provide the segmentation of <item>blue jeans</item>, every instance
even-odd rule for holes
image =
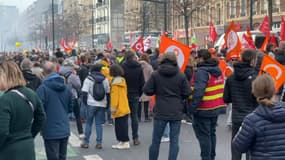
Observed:
[[[168,138],[169,138],[170,128],[169,130],[169,125],[168,123],[165,127],[163,135],[163,137]]]
[[[216,150],[215,152],[216,146],[216,135],[217,117],[203,117],[195,116],[194,114],[193,124],[193,128],[196,136],[199,142],[201,151],[201,159],[204,160],[214,160],[216,155]]]
[[[95,116],[96,135],[96,143],[98,144],[102,144],[103,134],[103,125],[105,121],[105,109],[104,107],[100,107],[90,106],[88,104],[87,109],[87,118],[85,132],[85,143],[88,144],[89,144],[89,140],[91,135],[93,121]]]
[[[181,121],[177,121],[159,120],[155,119],[153,123],[153,130],[152,139],[152,143],[149,149],[149,160],[157,160],[159,155],[159,150],[162,136],[163,136],[166,125],[169,123],[170,131],[170,142],[169,147],[168,160],[176,160],[178,155],[179,149],[179,138],[181,125]]]
[[[45,138],[44,142],[47,158],[47,160],[66,160],[67,147],[68,141],[68,137],[66,138],[61,139],[47,140]]]
[[[80,116],[82,119],[86,119],[87,117],[87,105],[86,105],[83,103],[81,98],[79,98],[80,103],[79,101],[80,105]]]
[[[138,138],[138,113],[139,97],[137,96],[129,96],[128,99],[129,104],[131,112],[131,120],[132,134],[132,138],[134,139]]]

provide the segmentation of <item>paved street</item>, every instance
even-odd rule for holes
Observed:
[[[111,144],[117,143],[115,137],[114,130],[114,126],[104,126],[104,131],[103,150],[95,150],[95,126],[92,133],[91,143],[89,149],[81,149],[79,146],[80,142],[77,137],[77,133],[75,123],[71,121],[72,135],[69,141],[68,160],[129,160],[148,160],[148,148],[150,144],[151,140],[152,127],[152,123],[146,123],[144,122],[140,123],[140,139],[142,144],[138,146],[131,145],[131,150],[116,150],[111,148]],[[183,124],[180,137],[180,150],[178,160],[200,160],[200,151],[198,143],[196,139],[191,125]],[[230,160],[230,130],[226,126],[226,115],[221,115],[219,119],[219,124],[217,128],[217,160]],[[44,149],[42,143],[41,136],[36,139],[37,160],[45,160]],[[162,143],[160,150],[160,160],[166,160],[168,156],[168,143]]]

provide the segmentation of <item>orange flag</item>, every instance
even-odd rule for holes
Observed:
[[[185,69],[188,62],[188,60],[191,50],[191,48],[179,42],[173,40],[162,35],[160,45],[159,51],[160,49],[160,54],[163,54],[167,52],[173,52],[175,53],[177,57],[178,65],[181,71],[184,72]]]
[[[266,51],[266,48],[269,42],[269,37],[266,37],[262,45],[259,49],[261,51]]]
[[[277,90],[284,84],[285,80],[285,67],[272,58],[268,55],[264,55],[262,63],[260,69],[259,75],[261,75],[265,73],[269,74],[275,81],[275,89]]]
[[[227,49],[228,48],[226,56],[227,59],[230,59],[230,57],[240,57],[240,54],[242,50],[242,43],[241,43],[239,38],[236,32],[236,28],[233,21],[232,21],[226,31],[224,38]]]

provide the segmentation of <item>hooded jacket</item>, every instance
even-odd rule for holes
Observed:
[[[111,96],[111,104],[112,118],[117,118],[122,117],[130,113],[130,111],[127,94],[127,88],[125,79],[122,77],[115,77],[112,82],[111,87],[110,98]]]
[[[183,100],[187,99],[190,94],[190,87],[188,82],[184,74],[180,72],[178,67],[169,63],[164,63],[159,66],[157,71],[153,72],[150,78],[145,85],[143,90],[145,94],[149,96],[156,95],[156,102],[154,108],[154,118],[164,120],[181,120],[183,113],[184,109],[184,105]]]
[[[252,160],[284,160],[285,158],[284,150],[285,146],[285,102],[278,102],[273,107],[261,106],[263,105],[258,106],[254,112],[245,117],[244,122],[240,130],[233,140],[233,146],[239,151],[243,153],[250,151]]]
[[[32,71],[28,70],[23,70],[22,72],[26,82],[27,83],[26,86],[31,89],[35,91],[36,91],[36,90],[40,85],[41,83],[41,79],[34,74],[33,75]]]
[[[78,75],[74,74],[73,73],[74,68],[71,66],[62,66],[59,71],[60,76],[61,75],[65,75],[69,73],[70,73],[66,80],[68,85],[69,85],[72,92],[74,98],[78,98],[80,93],[81,87],[81,83],[80,79]]]
[[[196,110],[199,106],[205,93],[206,88],[208,84],[209,79],[209,75],[211,75],[215,77],[218,77],[222,75],[222,73],[218,65],[218,61],[214,59],[210,59],[206,61],[198,64],[197,67],[197,71],[198,72],[194,73],[194,87],[192,99],[189,106],[190,108],[190,110],[195,110],[193,111],[195,115],[205,117],[214,117],[218,116],[221,111],[221,108],[219,108],[212,110]]]
[[[245,116],[252,112],[258,105],[256,100],[251,91],[252,89],[251,84],[252,86],[252,82],[256,77],[257,75],[255,69],[248,64],[248,63],[243,62],[239,62],[234,64],[234,72],[226,81],[223,98],[225,103],[232,103],[232,122],[235,123],[242,123]]]
[[[50,140],[51,139],[59,139],[68,137],[70,135],[70,131],[68,113],[72,112],[72,93],[64,83],[64,79],[57,74],[53,73],[49,75],[49,76],[45,78],[43,82],[37,90],[37,94],[38,94],[43,104],[45,112],[46,112],[46,121],[45,121],[42,133],[44,139]]]
[[[143,88],[145,82],[141,65],[136,61],[132,60],[127,60],[123,62],[122,66],[124,70],[124,77],[126,81],[127,85],[128,96],[132,96],[137,97],[141,96],[142,92],[142,88]]]

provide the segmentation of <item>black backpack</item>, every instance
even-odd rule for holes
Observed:
[[[104,99],[106,94],[105,88],[103,84],[103,82],[105,78],[101,80],[96,80],[95,76],[94,75],[90,75],[91,78],[88,78],[93,81],[93,95],[92,93],[93,98],[97,101],[100,101]]]

